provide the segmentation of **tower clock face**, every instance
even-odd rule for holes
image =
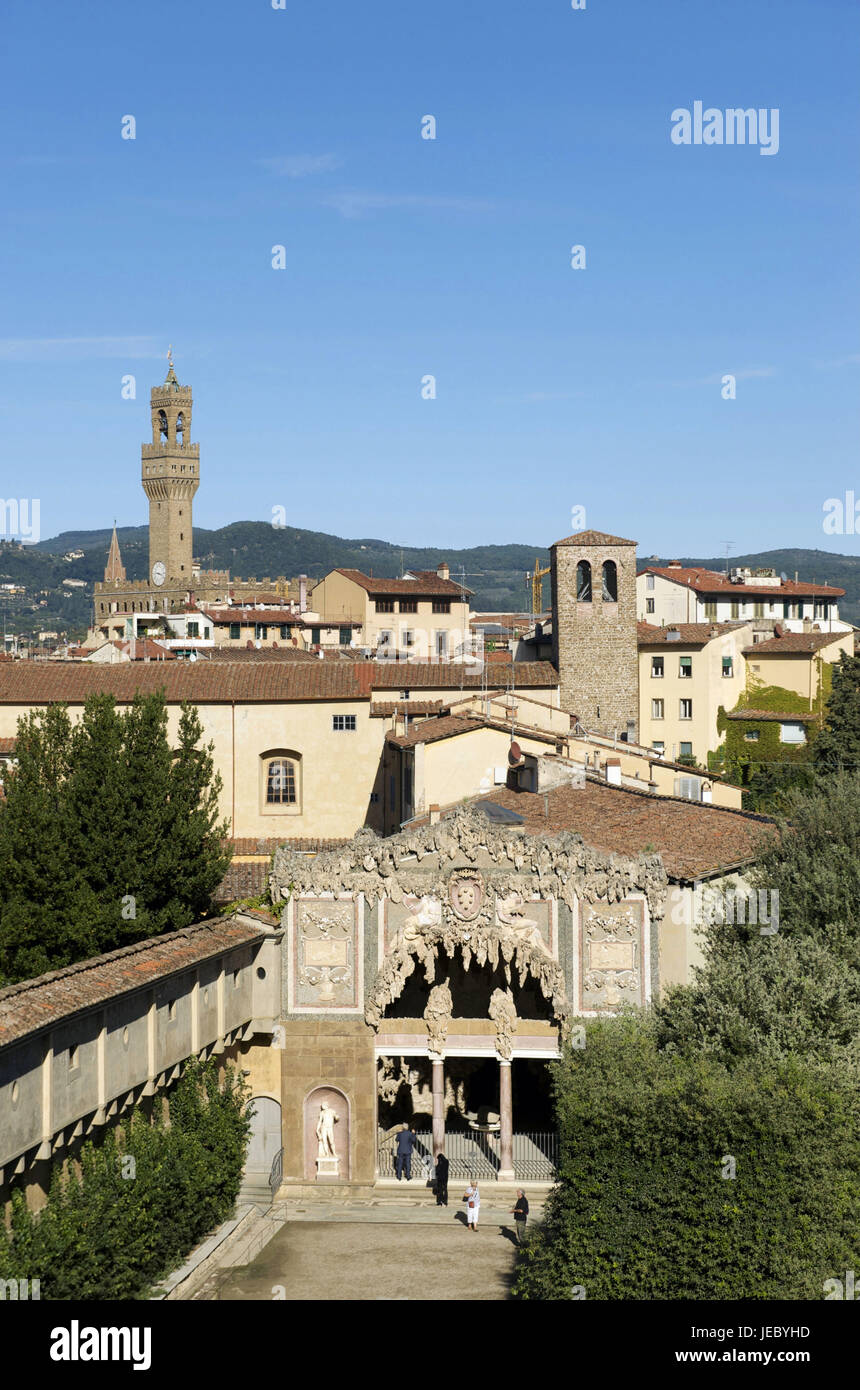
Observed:
[[[166,577],[166,569],[163,562],[159,561],[152,566],[151,576],[153,584],[160,587],[164,582]]]

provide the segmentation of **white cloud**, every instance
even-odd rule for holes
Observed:
[[[261,158],[258,163],[267,168],[273,173],[291,178],[302,178],[313,174],[332,171],[340,166],[340,162],[334,154],[326,153],[319,155],[296,155]]]
[[[449,210],[461,212],[486,212],[494,209],[496,204],[488,200],[432,195],[398,194],[383,194],[359,191],[347,191],[327,196],[322,201],[324,206],[332,207],[346,219],[356,219],[373,212],[392,209],[431,210]]]
[[[42,362],[102,358],[143,359],[165,357],[166,350],[163,344],[149,336],[128,336],[122,337],[17,338],[0,339],[0,361]]]

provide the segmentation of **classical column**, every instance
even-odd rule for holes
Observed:
[[[440,1057],[432,1057],[432,1155],[434,1163],[438,1152],[445,1147],[445,1122],[444,1099],[445,1084],[444,1079],[444,1060]]]
[[[512,1077],[510,1060],[500,1059],[499,1093],[500,1097],[500,1167],[497,1178],[501,1182],[513,1182],[515,1177],[513,1166],[513,1128],[512,1105]]]

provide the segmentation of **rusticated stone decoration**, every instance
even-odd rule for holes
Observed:
[[[667,881],[660,855],[642,853],[634,858],[608,855],[585,845],[580,835],[569,832],[547,837],[525,835],[519,828],[494,825],[473,808],[464,807],[437,823],[409,828],[385,839],[363,828],[348,845],[308,858],[283,846],[276,853],[269,885],[274,903],[310,894],[362,895],[370,910],[382,900],[400,916],[399,931],[388,944],[375,979],[364,992],[364,1012],[367,1023],[378,1028],[385,1009],[399,997],[409,976],[421,965],[429,985],[435,982],[437,958],[461,952],[466,970],[472,961],[502,967],[508,986],[515,970],[521,987],[530,976],[549,1004],[557,1021],[563,1025],[570,1012],[562,969],[544,945],[530,939],[531,899],[558,900],[578,912],[578,905],[600,904],[601,912],[636,894],[644,895],[652,921],[663,915]],[[470,878],[474,888],[466,910],[478,912],[470,920],[461,916],[466,893],[458,886],[455,904],[451,897],[453,870],[459,884]],[[606,969],[595,962],[583,962],[580,978],[590,969]],[[601,986],[602,1003],[585,1008],[609,1006]],[[641,954],[636,967],[642,977]]]
[[[449,980],[447,979],[442,983],[435,985],[430,991],[428,1002],[423,1015],[428,1027],[428,1050],[432,1056],[441,1057],[444,1053],[445,1044],[453,1012],[453,1000],[449,986]]]
[[[504,990],[497,988],[491,996],[489,1007],[489,1015],[497,1027],[496,1046],[499,1056],[506,1060],[512,1059],[513,1037],[517,1029],[518,1020],[514,998],[510,989]]]
[[[583,974],[582,1007],[587,1010],[614,1008],[624,1001],[635,1004],[643,1002],[642,993],[643,906],[640,900],[603,907],[588,906],[583,913]]]

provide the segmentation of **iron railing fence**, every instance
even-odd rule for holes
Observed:
[[[276,1154],[273,1159],[269,1176],[268,1183],[272,1196],[273,1202],[280,1186],[283,1170],[283,1157],[284,1151],[282,1146]]]
[[[500,1137],[498,1132],[462,1131],[446,1131],[444,1149],[449,1161],[449,1183],[475,1177],[479,1180],[495,1180],[500,1166]],[[558,1165],[558,1134],[553,1132],[515,1132],[513,1136],[513,1166],[515,1179],[525,1181],[554,1181]],[[412,1181],[431,1182],[434,1174],[431,1131],[419,1131],[416,1136],[411,1165]],[[377,1171],[381,1178],[396,1177],[396,1132],[379,1131]]]

